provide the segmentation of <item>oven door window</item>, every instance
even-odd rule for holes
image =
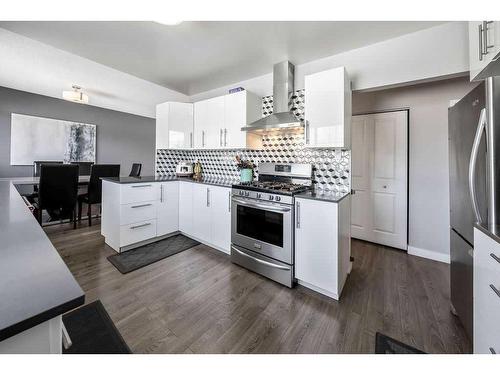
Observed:
[[[237,226],[236,230],[238,234],[246,236],[256,240],[268,243],[279,247],[283,247],[283,214],[271,211],[239,205],[237,205]]]

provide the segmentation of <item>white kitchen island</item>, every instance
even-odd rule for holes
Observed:
[[[118,252],[122,252],[181,233],[226,253],[230,253],[231,187],[232,181],[223,181],[205,180],[200,182],[185,178],[163,178],[154,176],[137,178],[132,177],[110,178],[103,178],[102,189],[102,210],[101,233],[105,238],[105,243]]]

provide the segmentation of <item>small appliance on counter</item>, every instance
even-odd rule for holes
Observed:
[[[193,174],[193,164],[189,162],[183,161],[181,161],[176,167],[176,175],[180,177],[191,177]]]

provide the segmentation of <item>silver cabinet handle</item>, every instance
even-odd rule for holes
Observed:
[[[488,25],[494,22],[492,21],[483,21],[482,26],[482,30],[484,35],[484,39],[483,46],[485,56],[487,53],[488,55],[488,49],[494,47],[494,45],[489,45],[488,36]]]
[[[299,230],[300,228],[300,202],[296,202],[296,226]]]
[[[500,258],[496,255],[494,253],[490,253],[490,255],[493,259],[499,263],[500,263]]]
[[[193,134],[194,133],[190,132],[190,148],[193,148]]]
[[[138,208],[145,207],[153,205],[149,203],[147,204],[143,204],[139,205],[131,206],[131,208]]]
[[[308,145],[310,141],[309,136],[309,122],[307,119],[305,122],[304,134],[305,136],[305,144]]]
[[[223,145],[223,130],[221,127],[220,132],[220,147],[224,146]]]
[[[231,191],[229,191],[228,194],[228,212],[231,212]]]
[[[206,204],[207,207],[210,207],[210,196],[209,198],[210,193],[209,195],[210,191],[208,187],[207,189]]]
[[[269,205],[254,203],[247,201],[240,200],[235,198],[232,198],[234,202],[239,203],[244,206],[252,207],[270,211],[279,212],[289,212],[291,209],[287,207],[281,207]]]
[[[62,325],[62,342],[64,349],[68,350],[72,345],[72,341],[70,337],[64,324],[63,322]]]
[[[468,178],[469,190],[471,201],[472,201],[473,209],[477,222],[482,222],[481,214],[480,214],[476,197],[475,186],[477,157],[479,149],[480,142],[485,129],[486,119],[486,110],[484,107],[481,111],[479,121],[474,139],[472,148],[471,153],[469,165],[469,173]]]
[[[202,130],[202,147],[206,146],[205,145],[205,132],[206,131]]]
[[[479,61],[482,61],[483,59],[483,39],[482,24],[479,24],[478,27],[478,33],[479,37],[478,44],[479,57]]]
[[[163,186],[164,185],[160,184],[160,202],[163,202]]]
[[[500,290],[499,290],[492,284],[490,284],[490,287],[496,294],[500,299]]]
[[[138,188],[149,187],[153,186],[150,184],[146,184],[148,185],[131,185],[132,188]]]
[[[271,267],[284,270],[290,270],[290,268],[262,260],[249,255],[241,251],[233,246],[230,247],[239,254],[243,256],[253,260],[257,262],[258,263]]]
[[[224,131],[224,146],[228,147],[227,146],[227,128],[225,128]]]
[[[136,229],[144,227],[151,225],[151,223],[145,223],[143,224],[129,227],[131,228],[129,229]]]

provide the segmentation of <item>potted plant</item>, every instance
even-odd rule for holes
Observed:
[[[238,154],[236,157],[237,167],[240,172],[240,181],[243,182],[251,182],[253,179],[253,170],[255,166],[251,161],[246,160],[242,160],[240,156]]]

